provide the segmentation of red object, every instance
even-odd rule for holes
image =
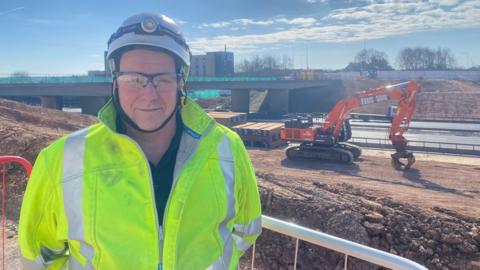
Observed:
[[[340,134],[342,126],[348,117],[350,112],[359,107],[371,104],[395,100],[399,101],[396,113],[393,118],[389,133],[389,138],[392,142],[405,140],[402,135],[407,130],[416,107],[416,96],[420,89],[416,81],[410,81],[390,86],[384,86],[356,93],[355,95],[344,99],[338,102],[329,113],[323,124],[319,129],[325,134],[330,134],[337,139]],[[283,140],[298,141],[303,142],[314,141],[316,137],[317,129],[313,127],[307,128],[286,128],[282,130],[281,137]]]
[[[5,240],[5,203],[6,185],[6,181],[7,163],[18,163],[22,165],[26,171],[26,178],[27,182],[29,177],[32,169],[31,163],[27,160],[23,158],[16,156],[0,156],[0,163],[2,166],[2,269],[6,269],[5,266],[5,246],[4,248]]]
[[[281,130],[281,140],[300,141],[314,141],[315,139],[315,130],[311,128],[285,128]]]

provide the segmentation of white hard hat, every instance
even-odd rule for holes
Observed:
[[[115,63],[113,57],[118,50],[129,46],[138,45],[149,46],[163,49],[171,53],[179,59],[182,63],[181,70],[187,77],[190,65],[190,50],[181,32],[179,27],[174,20],[162,14],[148,13],[140,13],[126,19],[121,26],[109,39],[108,44],[107,58],[112,72],[116,71]]]

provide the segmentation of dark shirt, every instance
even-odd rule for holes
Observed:
[[[159,224],[161,225],[163,221],[163,217],[169,195],[172,187],[174,170],[176,161],[176,158],[179,146],[183,128],[183,124],[179,113],[176,114],[176,131],[169,147],[161,159],[156,165],[149,161],[153,183],[156,204]],[[126,130],[122,121],[117,117],[116,123],[117,125],[117,133],[126,134]]]

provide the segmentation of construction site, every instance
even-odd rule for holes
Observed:
[[[220,97],[198,101],[216,121],[236,131],[244,142],[255,168],[261,198],[263,214],[403,257],[423,265],[429,269],[480,269],[480,115],[480,82],[453,80],[421,81],[416,86],[421,92],[406,97],[406,91],[418,91],[414,86],[392,81],[365,80],[342,81],[342,90],[329,111],[317,111],[325,119],[316,123],[317,114],[303,115],[297,113],[282,117],[271,117],[261,112],[263,102],[268,95],[265,91],[250,91],[249,113],[231,112],[231,97]],[[97,122],[97,117],[28,105],[0,98],[0,155],[13,155],[25,158],[33,164],[40,150],[62,136]],[[345,255],[302,241],[296,246],[296,239],[264,229],[255,246],[255,252],[250,248],[241,260],[241,269],[250,269],[254,258],[256,269],[345,269]],[[8,269],[20,269],[17,241],[17,229],[21,202],[26,183],[23,169],[15,164],[6,167],[6,181],[3,187],[6,200],[5,217],[5,262]],[[386,269],[356,258],[348,258],[348,269]],[[393,88],[381,88],[390,84],[398,85]],[[397,112],[387,113],[393,105]],[[355,114],[361,118],[354,119]]]

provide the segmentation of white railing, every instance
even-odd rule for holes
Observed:
[[[480,144],[468,144],[460,143],[442,142],[420,141],[409,140],[408,143],[409,150],[416,151],[428,152],[437,153],[449,153],[463,155],[480,155]],[[348,142],[356,143],[362,146],[362,144],[367,147],[393,148],[391,140],[384,138],[376,138],[356,137],[352,137]]]
[[[295,255],[294,264],[294,269],[296,269],[298,250],[299,240],[301,240],[326,248],[345,254],[344,269],[347,269],[348,261],[349,256],[355,257],[374,264],[396,270],[427,270],[427,268],[417,263],[402,257],[363,245],[340,238],[316,231],[294,224],[263,215],[262,218],[262,227],[266,229],[270,230],[292,237],[296,239]],[[255,245],[254,244],[252,251],[252,257],[251,268],[254,269]]]

